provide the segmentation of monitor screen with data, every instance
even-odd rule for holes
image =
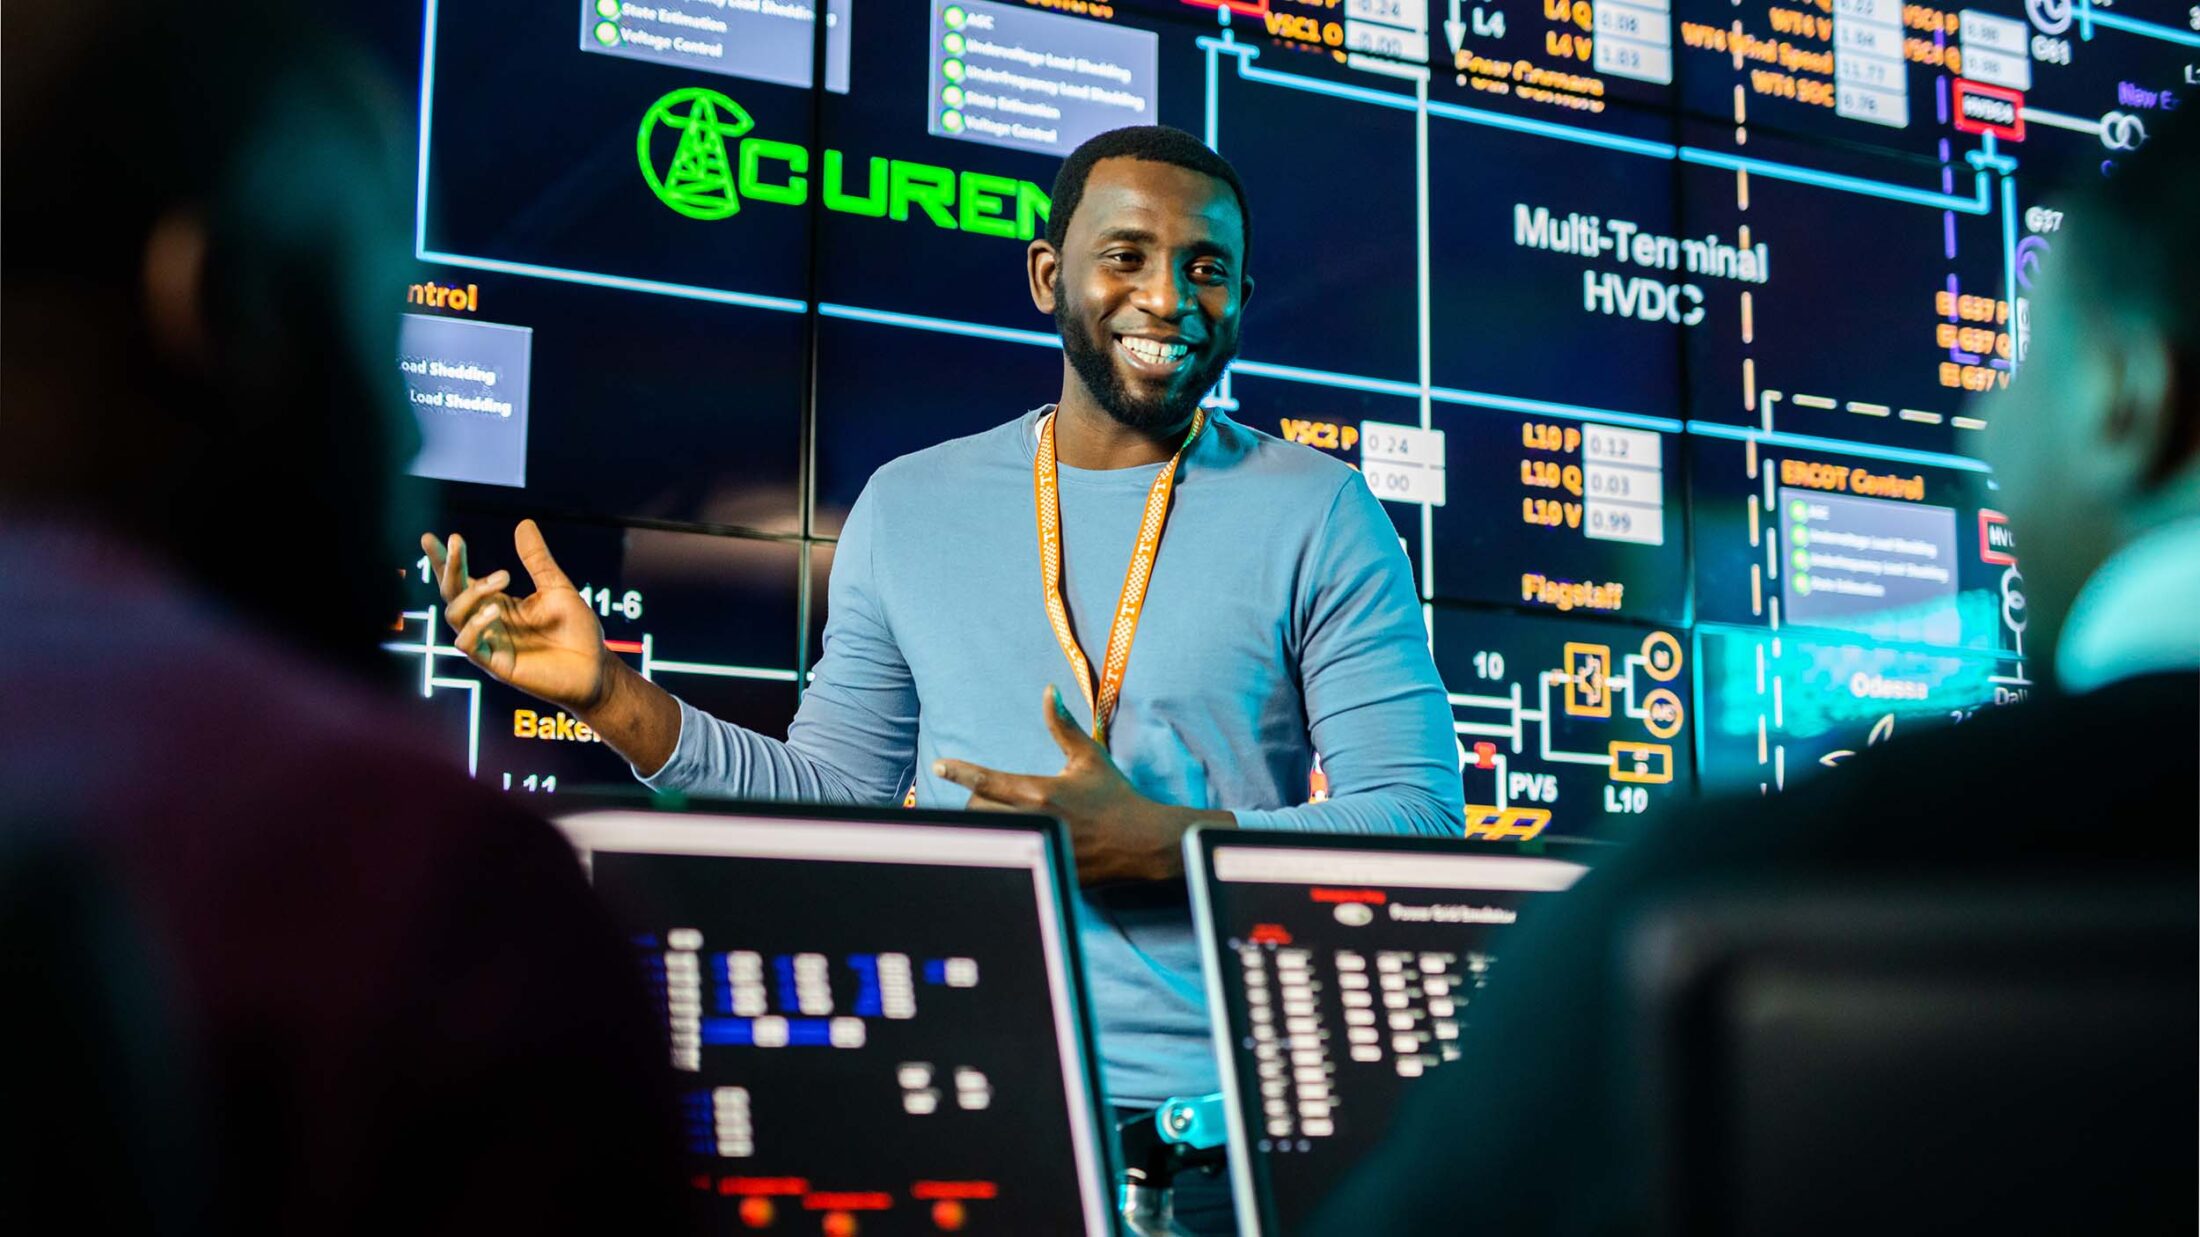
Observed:
[[[719,814],[597,809],[560,820],[615,921],[627,934],[664,1018],[690,1158],[688,1178],[718,1233],[936,1234],[1108,1233],[1108,1161],[1066,913],[1068,884],[1053,822],[969,823],[950,813],[906,813],[907,819],[850,820],[813,812]]]
[[[1514,846],[1422,839],[1312,838],[1305,834],[1201,833],[1188,844],[1233,1156],[1230,1166],[1243,1231],[1263,1237],[1299,1237],[1326,1194],[1380,1144],[1400,1103],[1432,1073],[1451,1067],[1474,1047],[1462,1040],[1486,985],[1507,969],[1506,942],[1524,910],[1566,892],[1585,873],[1584,844],[1555,843],[1532,855]]]

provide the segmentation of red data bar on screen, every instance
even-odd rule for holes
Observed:
[[[1316,887],[1309,892],[1315,903],[1360,903],[1383,904],[1387,902],[1387,895],[1384,891],[1371,889],[1343,889]]]
[[[732,1196],[792,1196],[808,1193],[809,1183],[807,1179],[795,1177],[727,1177],[720,1180],[718,1186],[720,1194]]]
[[[949,1199],[955,1200],[972,1199],[992,1199],[998,1196],[998,1187],[993,1181],[919,1181],[912,1184],[911,1193],[915,1199],[927,1201]]]
[[[885,1192],[815,1192],[804,1195],[802,1204],[805,1210],[844,1211],[884,1211],[893,1208],[893,1196]]]

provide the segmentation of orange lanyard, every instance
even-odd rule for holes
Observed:
[[[1182,444],[1156,477],[1149,490],[1138,536],[1115,611],[1096,690],[1091,666],[1072,630],[1062,592],[1062,536],[1054,426],[1056,414],[1050,413],[1041,424],[1034,462],[1035,507],[1046,611],[1055,635],[1076,675],[1093,717],[1093,738],[1105,748],[1132,642],[1154,567],[1179,466],[1206,424],[1204,407],[1195,414]]]
[[[1063,571],[1060,509],[1053,412],[1042,421],[1034,464],[1035,505],[1046,610],[1056,638],[1074,670],[1094,718],[1094,739],[1105,748],[1108,724],[1114,710],[1166,520],[1176,475],[1182,460],[1205,427],[1205,409],[1197,410],[1183,442],[1150,486],[1137,540],[1117,605],[1096,696],[1090,664],[1072,630],[1061,588]],[[916,807],[917,785],[913,779],[903,799],[904,808]]]

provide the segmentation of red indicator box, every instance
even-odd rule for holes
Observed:
[[[1957,78],[1954,84],[1954,124],[1959,131],[1977,134],[1992,133],[2004,141],[2020,142],[2024,139],[2023,96],[2020,92]]]

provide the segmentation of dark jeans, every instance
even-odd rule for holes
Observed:
[[[1227,1169],[1219,1166],[1214,1172],[1195,1170],[1183,1174],[1175,1179],[1172,1199],[1176,1224],[1182,1229],[1199,1237],[1234,1237],[1238,1231]]]
[[[1198,1237],[1236,1237],[1237,1227],[1227,1167],[1218,1163],[1211,1172],[1198,1169],[1188,1170],[1173,1180],[1172,1205],[1177,1227]],[[1150,1109],[1118,1108],[1112,1114],[1118,1123],[1150,1113]]]

